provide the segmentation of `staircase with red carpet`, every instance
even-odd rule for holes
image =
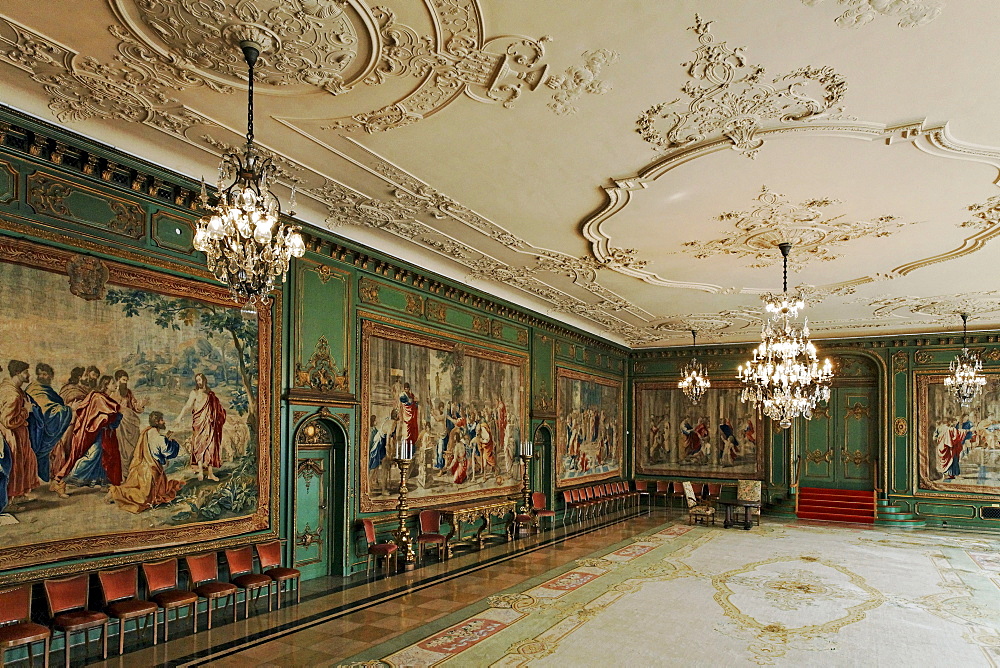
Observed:
[[[797,518],[803,519],[873,524],[875,515],[875,494],[871,491],[848,490],[802,487],[799,491]]]

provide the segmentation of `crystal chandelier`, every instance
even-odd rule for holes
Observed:
[[[982,372],[982,362],[977,352],[970,352],[967,346],[967,327],[968,313],[962,313],[963,329],[963,349],[950,364],[949,370],[951,375],[944,379],[944,383],[961,407],[967,407],[986,384],[986,379]]]
[[[789,296],[787,290],[787,263],[791,244],[782,242],[779,246],[783,257],[783,291],[781,295],[763,295],[763,300],[770,319],[765,318],[762,330],[762,342],[754,351],[752,360],[737,370],[744,387],[740,399],[759,405],[767,416],[779,422],[782,428],[790,428],[792,418],[800,416],[810,419],[816,404],[830,398],[830,383],[833,377],[832,366],[828,358],[820,367],[816,353],[816,348],[810,340],[807,318],[801,326],[793,321],[805,304],[801,294]]]
[[[263,154],[254,144],[253,116],[254,67],[261,50],[259,43],[243,40],[240,46],[249,69],[248,120],[245,146],[241,150],[231,149],[224,153],[219,169],[217,201],[211,207],[203,179],[200,200],[201,205],[210,212],[199,220],[193,243],[195,249],[206,253],[208,267],[219,281],[227,285],[236,299],[253,307],[268,302],[276,278],[285,279],[291,257],[302,257],[305,250],[299,227],[281,223],[279,201],[270,188],[277,170],[271,158]],[[224,182],[230,179],[230,185],[223,190]],[[294,206],[294,187],[290,204]]]
[[[707,370],[704,365],[698,362],[697,358],[693,355],[691,360],[682,368],[682,378],[678,383],[678,387],[690,401],[693,405],[697,405],[704,394],[711,384],[707,374]],[[691,330],[692,335],[693,347],[696,347],[696,330]]]

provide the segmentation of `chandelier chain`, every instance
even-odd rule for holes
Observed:
[[[254,78],[255,58],[248,57],[247,62],[249,67],[248,106],[248,110],[247,131],[246,135],[248,148],[252,146],[254,137]]]

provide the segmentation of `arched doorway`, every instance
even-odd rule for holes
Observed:
[[[342,426],[329,412],[322,409],[319,413],[305,420],[296,428],[293,439],[296,453],[294,496],[293,531],[295,567],[301,570],[304,579],[342,573],[344,566],[344,535],[346,519],[343,512],[346,481],[346,435]]]
[[[554,487],[554,470],[553,465],[554,451],[552,445],[552,434],[549,424],[545,420],[535,427],[532,437],[534,452],[538,453],[540,464],[539,470],[535,473],[536,479],[532,481],[532,490],[545,492],[547,497],[551,499]]]

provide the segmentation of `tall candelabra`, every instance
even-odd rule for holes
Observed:
[[[518,455],[523,465],[523,505],[519,512],[529,515],[532,511],[532,506],[530,482],[530,473],[529,464],[535,457],[532,441],[525,441],[520,444]]]
[[[392,532],[399,551],[403,567],[408,570],[414,568],[415,556],[411,536],[407,523],[407,516],[409,512],[407,481],[409,468],[413,460],[413,442],[406,440],[398,442],[395,462],[400,472],[400,486],[397,504],[398,528]]]

